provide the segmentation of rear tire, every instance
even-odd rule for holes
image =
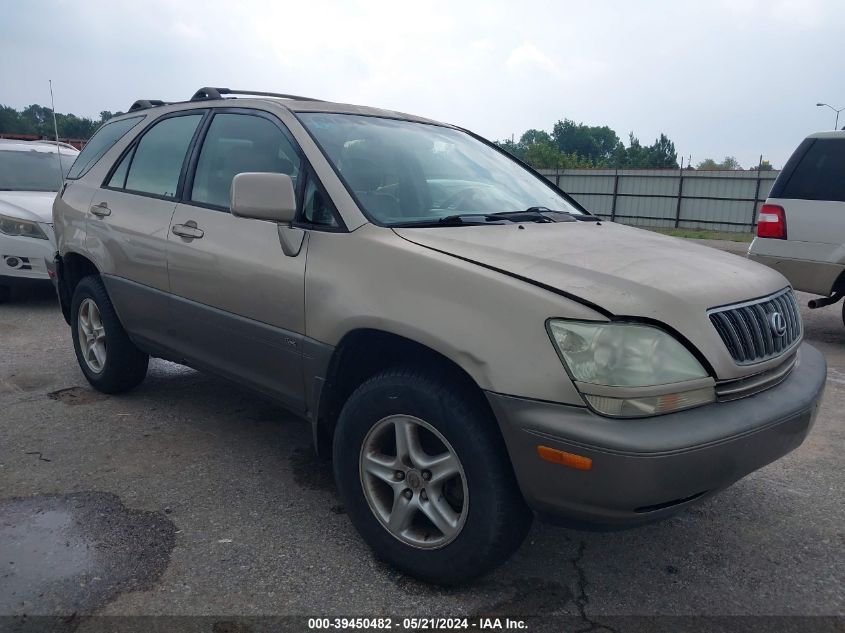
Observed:
[[[71,326],[74,348],[79,365],[88,382],[99,391],[111,394],[125,392],[135,387],[145,378],[148,366],[149,356],[141,351],[131,342],[119,320],[102,281],[99,276],[89,276],[82,279],[74,290],[71,306]]]
[[[507,452],[495,420],[482,401],[468,390],[414,369],[393,369],[377,374],[355,390],[343,407],[333,441],[334,473],[340,496],[355,527],[380,559],[419,579],[438,584],[460,584],[490,571],[506,560],[523,542],[533,518],[518,488]],[[411,451],[401,446],[415,446]]]

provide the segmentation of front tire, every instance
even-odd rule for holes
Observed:
[[[503,563],[522,543],[533,518],[520,493],[498,426],[483,402],[467,389],[458,387],[417,370],[387,370],[371,378],[354,391],[341,412],[333,444],[334,473],[340,496],[355,527],[378,557],[412,576],[437,584],[457,584],[481,575]]]
[[[99,276],[89,276],[82,279],[76,287],[73,295],[71,307],[71,326],[74,348],[79,365],[88,382],[99,391],[111,394],[125,392],[135,387],[145,378],[148,366],[149,356],[141,351],[131,342],[119,320],[102,281]]]

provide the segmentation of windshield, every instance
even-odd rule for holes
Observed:
[[[63,180],[74,160],[76,155],[60,154],[58,160],[55,152],[38,151],[34,150],[22,151],[0,150],[0,190],[15,191],[59,191]],[[61,163],[61,174],[58,168]]]
[[[548,183],[498,151],[464,132],[442,126],[350,114],[301,113],[299,117],[315,138],[370,219],[382,225],[408,225],[429,223],[463,214],[474,215],[521,211],[536,207],[576,214],[581,213]]]

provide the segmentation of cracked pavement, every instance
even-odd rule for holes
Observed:
[[[221,380],[161,361],[152,361],[148,378],[137,390],[119,397],[91,392],[76,364],[68,331],[50,290],[30,293],[0,307],[0,500],[32,497],[42,501],[74,495],[111,500],[106,506],[145,516],[164,527],[172,524],[172,547],[157,551],[161,564],[141,582],[126,582],[97,602],[78,601],[78,608],[109,615],[165,615],[450,616],[476,614],[533,616],[533,630],[540,630],[545,615],[569,616],[574,631],[625,631],[628,615],[843,615],[845,611],[845,472],[842,455],[845,400],[845,333],[839,305],[804,314],[806,338],[826,354],[830,370],[821,416],[806,443],[795,452],[668,521],[630,531],[607,533],[578,532],[536,523],[524,545],[506,565],[471,586],[447,589],[424,585],[377,563],[351,527],[335,494],[330,467],[313,456],[309,426],[268,401]],[[8,543],[0,542],[0,595],[13,586]],[[30,603],[50,613],[50,605],[29,595]],[[15,521],[0,507],[0,527]],[[3,607],[19,613],[23,606],[2,602]],[[95,532],[85,536],[95,541],[105,538]],[[111,537],[119,554],[120,538]],[[65,600],[60,610],[74,608]]]

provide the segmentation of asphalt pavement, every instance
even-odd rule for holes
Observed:
[[[629,531],[606,533],[577,532],[536,522],[522,548],[501,569],[469,586],[445,589],[420,583],[377,562],[351,526],[336,495],[330,465],[313,457],[309,425],[272,403],[225,381],[154,359],[145,383],[130,393],[111,397],[91,391],[77,366],[66,325],[50,289],[26,294],[0,307],[0,615],[63,615],[69,627],[88,630],[84,615],[209,616],[209,630],[242,630],[220,626],[234,616],[531,615],[538,626],[544,618],[567,615],[575,630],[635,630],[633,616],[845,616],[845,486],[843,414],[845,410],[845,334],[840,305],[803,313],[807,341],[823,350],[829,365],[826,393],[817,424],[802,447],[671,520]]]

